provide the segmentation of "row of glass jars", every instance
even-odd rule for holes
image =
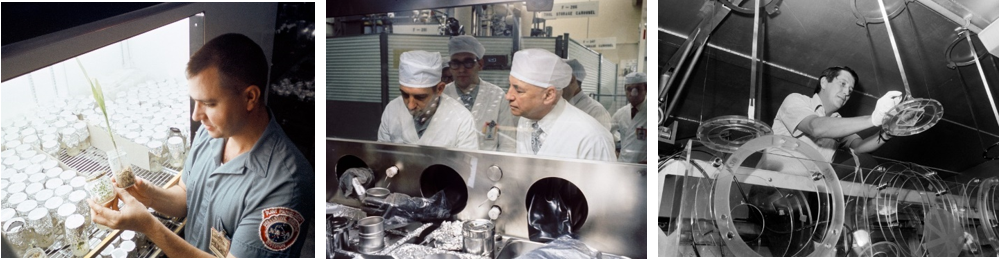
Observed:
[[[38,173],[31,176],[8,169],[2,175],[7,178],[3,180],[3,202],[0,211],[0,222],[2,222],[4,235],[17,251],[26,251],[29,246],[48,248],[58,238],[62,236],[67,244],[78,248],[83,245],[71,244],[86,239],[86,233],[92,226],[89,217],[89,208],[86,201],[90,194],[86,189],[87,185],[83,177],[72,170],[53,169],[44,174]],[[74,254],[81,257],[88,249],[77,249]],[[37,182],[39,176],[45,177],[54,176],[43,182]]]
[[[22,129],[16,129],[20,125],[9,126],[4,130],[3,141],[3,145],[1,149],[22,152],[29,150],[40,150],[45,153],[55,156],[60,149],[65,149],[70,156],[74,156],[84,149],[90,146],[90,134],[87,128],[87,124],[71,116],[72,117],[58,118],[45,127],[40,130],[33,127],[25,127]]]

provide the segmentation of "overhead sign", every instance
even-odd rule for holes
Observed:
[[[439,35],[439,25],[435,24],[394,24],[393,27],[393,33],[398,34],[408,34],[431,35]]]
[[[593,50],[599,50],[616,49],[616,37],[606,37],[604,38],[596,38],[584,39],[580,42],[583,46]]]
[[[589,2],[577,2],[555,3],[552,11],[546,12],[538,12],[539,18],[550,19],[585,17],[591,17],[598,16],[599,8],[599,2],[595,1]]]

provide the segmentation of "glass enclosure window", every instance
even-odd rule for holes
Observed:
[[[2,83],[2,124],[5,143],[15,140],[15,134],[24,137],[24,128],[33,127],[36,133],[45,134],[48,129],[61,127],[75,119],[84,119],[90,125],[104,127],[104,122],[84,73],[83,68],[91,79],[99,82],[104,94],[112,127],[117,135],[140,141],[151,139],[154,131],[174,127],[187,131],[190,124],[189,102],[184,71],[190,53],[188,22],[187,18],[153,30],[26,74]]]

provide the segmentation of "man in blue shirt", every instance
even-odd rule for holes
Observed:
[[[306,238],[304,230],[311,224],[314,211],[314,170],[277,124],[262,99],[268,71],[267,61],[261,48],[248,37],[237,34],[226,34],[211,40],[190,58],[187,69],[190,96],[195,103],[191,119],[203,123],[196,134],[177,185],[164,189],[139,179],[134,187],[116,190],[124,204],[118,211],[90,202],[93,221],[116,229],[133,230],[144,234],[169,257],[298,257]],[[148,206],[169,216],[188,217],[184,240],[164,226],[146,210]]]

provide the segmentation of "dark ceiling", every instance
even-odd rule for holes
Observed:
[[[826,1],[781,1],[779,14],[768,17],[765,28],[764,60],[793,70],[797,73],[765,65],[760,109],[763,121],[770,125],[783,98],[790,93],[812,94],[819,73],[829,66],[850,66],[860,75],[859,83],[848,104],[839,111],[844,116],[868,115],[872,110],[877,98],[890,90],[904,90],[885,25],[881,22],[860,26],[853,12],[853,0],[830,0]],[[954,30],[960,26],[919,3],[901,0],[890,0],[887,8],[903,7],[901,13],[890,20],[913,97],[935,99],[944,105],[944,119],[928,131],[913,136],[896,138],[872,154],[879,158],[910,162],[958,173],[985,162],[982,154],[985,149],[998,142],[999,127],[991,108],[977,68],[973,64],[952,69],[948,67],[946,50],[957,37]],[[679,121],[677,137],[684,139],[694,137],[700,121],[723,115],[746,115],[750,75],[750,60],[733,53],[750,54],[752,38],[752,16],[731,12],[710,36],[709,43],[720,48],[707,47],[684,89],[680,102],[668,121]],[[659,62],[662,66],[679,48],[699,22],[699,10],[706,1],[688,0],[669,0],[659,6]],[[979,56],[994,99],[998,96],[998,58],[988,54]],[[880,17],[876,1],[859,0],[858,8],[864,17]],[[955,52],[966,54],[967,60],[971,57],[965,41]],[[984,46],[975,38],[977,51],[984,53]],[[873,134],[877,128],[872,128],[863,135]]]
[[[3,26],[2,45],[13,43],[70,28],[152,6],[159,3],[2,3],[2,22]]]

